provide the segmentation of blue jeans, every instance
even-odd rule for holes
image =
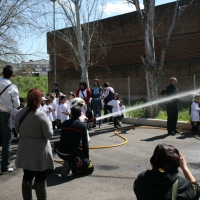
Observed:
[[[8,170],[10,162],[10,149],[12,133],[10,127],[10,113],[4,112],[0,112],[0,134],[2,145],[2,153],[1,168],[1,172],[6,172]]]
[[[98,113],[98,117],[101,117],[101,111],[102,107],[101,100],[93,100],[92,102],[92,106],[94,117],[95,119],[97,116]],[[103,125],[102,124],[102,120],[99,120],[99,126]],[[94,125],[96,125],[96,122],[94,122]]]

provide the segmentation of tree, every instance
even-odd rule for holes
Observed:
[[[104,36],[102,32],[103,24],[100,20],[102,18],[103,10],[103,3],[100,9],[100,0],[57,0],[60,10],[60,14],[66,22],[66,26],[70,26],[70,27],[60,31],[56,31],[57,37],[58,37],[67,44],[67,50],[70,52],[65,58],[72,63],[77,68],[75,69],[81,68],[81,79],[85,81],[89,87],[88,72],[88,67],[96,65],[98,61],[104,58],[109,48],[105,45]]]
[[[145,71],[145,75],[147,87],[147,101],[150,102],[158,99],[158,88],[161,74],[163,69],[165,56],[169,43],[171,35],[172,32],[175,26],[178,22],[182,12],[183,11],[192,4],[193,0],[191,0],[189,4],[183,6],[179,6],[179,0],[177,0],[175,6],[173,16],[170,27],[163,40],[163,46],[161,52],[160,59],[157,63],[155,56],[155,48],[154,44],[155,36],[155,29],[154,25],[155,21],[155,0],[143,0],[144,7],[143,11],[141,8],[139,2],[139,0],[127,0],[127,2],[135,5],[136,9],[144,31],[145,51],[145,56],[142,55],[140,56],[143,64],[143,68]],[[158,105],[152,105],[152,106],[147,107],[148,117],[155,117],[158,113]]]
[[[19,48],[20,44],[20,41],[31,35],[33,33],[39,32],[40,30],[42,18],[45,12],[40,12],[42,7],[43,1],[39,0],[2,0],[0,3],[0,59],[5,60],[12,62],[17,62],[24,59],[25,54],[21,53]]]

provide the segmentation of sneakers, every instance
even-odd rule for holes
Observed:
[[[13,172],[13,168],[8,168],[8,170],[4,172],[2,172],[0,173],[1,175],[5,175],[5,174]]]

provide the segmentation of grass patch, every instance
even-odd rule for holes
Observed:
[[[186,102],[180,101],[179,105],[178,103],[179,108],[178,117],[178,121],[188,121],[190,120],[189,109],[191,102]],[[146,109],[147,108],[142,108],[140,109],[128,112],[126,114],[127,117],[138,118],[147,118]],[[167,114],[166,107],[165,103],[163,103],[159,105],[160,109],[159,114],[154,118],[157,119],[167,120]],[[146,103],[146,100],[144,99],[139,99],[137,100],[131,101],[131,107],[140,105]],[[124,101],[125,108],[130,108],[126,105],[128,105],[128,101],[126,98]]]

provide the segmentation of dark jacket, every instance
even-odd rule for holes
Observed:
[[[161,95],[167,95],[167,97],[168,97],[172,96],[177,95],[178,91],[177,87],[173,87],[175,86],[171,84],[169,85],[161,91]],[[169,103],[174,104],[175,104],[179,103],[179,99],[177,98],[175,99],[174,99]]]
[[[87,129],[86,125],[77,118],[72,117],[72,118],[63,122],[61,127],[60,146],[59,144],[60,150],[61,152],[67,154],[71,154],[75,156],[79,151],[80,140],[82,140],[82,154],[87,158],[89,158],[89,148],[87,134]]]
[[[199,187],[197,183],[192,183],[187,180],[186,179],[179,176],[175,173],[171,173],[171,174],[165,172],[163,173],[156,169],[152,170],[148,170],[138,175],[137,179],[135,181],[133,186],[136,197],[137,195],[137,200],[171,200],[172,194],[172,187],[174,182],[178,179],[178,185],[177,200],[196,200],[200,197],[200,193],[198,189]]]

